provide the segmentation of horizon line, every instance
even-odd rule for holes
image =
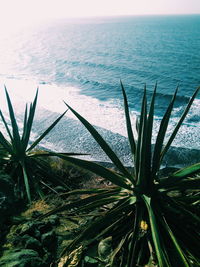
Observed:
[[[138,16],[136,17],[143,16],[189,16],[193,15],[197,16],[200,15],[200,13],[150,13],[146,14],[143,13],[139,14],[110,14],[102,15],[104,14],[94,15],[89,15],[75,16],[77,15],[71,16],[67,16],[53,17],[49,17],[49,19],[73,19],[88,18],[97,18],[114,17],[127,17]]]

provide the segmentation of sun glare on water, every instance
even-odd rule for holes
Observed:
[[[0,0],[0,7],[1,11],[0,22],[0,34],[8,34],[11,32],[15,32],[25,27],[29,27],[31,25],[37,24],[49,19],[61,18],[82,17],[110,16],[125,15],[134,15],[157,14],[186,14],[193,13],[197,14],[200,13],[200,7],[199,0],[161,0],[153,0],[149,1],[145,0],[126,0],[122,1],[110,0],[72,0],[23,0]]]

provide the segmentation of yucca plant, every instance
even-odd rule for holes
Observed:
[[[1,110],[0,112],[0,116],[6,131],[8,135],[3,134],[0,130],[0,165],[5,171],[11,175],[23,197],[26,195],[30,203],[31,201],[31,193],[42,195],[41,185],[44,185],[51,181],[61,184],[67,188],[67,185],[60,180],[54,175],[50,173],[48,162],[44,160],[44,158],[50,156],[49,151],[39,150],[40,149],[34,150],[39,143],[56,125],[61,119],[65,115],[66,111],[61,115],[49,126],[47,130],[42,133],[35,141],[30,144],[30,136],[34,118],[38,95],[38,89],[33,102],[29,106],[26,104],[23,127],[21,135],[17,122],[11,101],[8,92],[5,87],[5,90],[10,120],[10,124],[6,122],[6,120]]]
[[[198,203],[200,178],[196,173],[200,172],[200,163],[196,164],[165,177],[160,177],[159,172],[162,160],[172,143],[200,88],[196,90],[171,135],[165,144],[165,136],[177,93],[177,89],[161,121],[154,148],[152,150],[152,133],[154,118],[154,106],[156,94],[156,85],[151,100],[149,110],[147,110],[147,104],[146,87],[144,90],[141,111],[136,127],[138,137],[134,137],[130,118],[127,98],[124,88],[121,82],[124,103],[126,122],[129,143],[134,165],[132,171],[128,170],[106,142],[92,125],[71,107],[67,104],[67,106],[88,130],[116,167],[117,171],[112,170],[92,162],[59,154],[60,157],[107,179],[112,183],[112,187],[97,189],[77,190],[67,193],[67,195],[84,195],[80,199],[59,207],[46,215],[58,212],[69,211],[70,216],[81,214],[93,217],[65,249],[61,256],[65,255],[66,263],[58,266],[69,266],[70,258],[78,250],[82,249],[82,257],[80,257],[80,267],[88,259],[86,251],[93,245],[100,243],[104,240],[111,240],[112,248],[105,259],[100,258],[101,254],[92,260],[100,263],[92,266],[118,266],[122,267],[145,266],[158,266],[162,267],[169,266],[197,266],[199,262],[199,227],[200,223]]]

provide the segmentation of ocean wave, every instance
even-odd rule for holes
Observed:
[[[47,137],[44,141],[42,145],[50,149],[53,149],[59,152],[67,152],[88,153],[89,155],[86,159],[103,162],[110,162],[109,158],[105,154],[96,142],[91,136],[87,130],[77,121],[71,118],[65,117]],[[184,148],[179,146],[172,146],[166,155],[163,160],[162,167],[183,167],[188,165],[193,164],[198,162],[200,158],[200,147],[197,149]],[[133,165],[130,152],[130,149],[127,137],[121,135],[101,127],[95,127],[98,131],[104,138],[109,144],[113,150],[123,162],[127,166],[131,166]],[[39,111],[43,114],[35,122],[34,131],[38,133],[41,131],[41,124],[45,129],[47,126],[49,121],[51,121],[57,117],[57,113],[50,114],[49,111],[43,109]]]
[[[63,100],[69,104],[91,123],[105,130],[107,134],[108,132],[122,136],[125,138],[127,137],[124,112],[122,99],[117,98],[112,98],[108,101],[102,101],[90,96],[84,95],[81,89],[73,87],[58,86],[54,84],[41,83],[39,87],[38,109],[43,109],[48,110],[49,115],[47,117],[47,113],[40,112],[40,118],[41,122],[49,117],[49,121],[55,112],[60,114],[66,110],[66,107]],[[200,135],[199,126],[200,128],[199,112],[200,100],[196,99],[173,144],[175,146],[189,148],[191,149],[196,148],[200,149]],[[17,107],[17,114],[24,113],[25,102],[29,102],[33,100],[38,85],[38,81],[8,79],[2,81],[1,88],[3,89],[3,84],[6,84],[15,107]],[[183,106],[174,108],[173,116],[168,127],[168,136],[173,130],[183,111]],[[155,115],[153,139],[154,140],[159,128],[161,116]],[[7,110],[4,92],[0,89],[0,104],[2,110]],[[136,117],[140,113],[135,109],[131,111],[131,119],[134,127]],[[77,120],[76,119],[71,112],[67,112],[66,117],[69,119]],[[115,143],[115,140],[111,134],[106,137],[111,143]],[[59,140],[62,131],[59,132],[54,136]],[[94,145],[91,143],[91,149],[94,150]],[[117,150],[122,149],[120,145]],[[138,99],[141,103],[141,99],[139,96]],[[42,124],[38,122],[38,125],[43,125],[43,121]],[[78,132],[75,128],[73,132]],[[68,142],[66,137],[65,143]],[[55,143],[54,139],[51,144]]]

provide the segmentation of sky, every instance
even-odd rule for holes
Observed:
[[[157,14],[200,14],[200,0],[0,0],[0,8],[1,12],[0,19],[1,26],[9,21],[11,24],[21,24],[48,18],[78,17],[97,16],[134,15]]]

